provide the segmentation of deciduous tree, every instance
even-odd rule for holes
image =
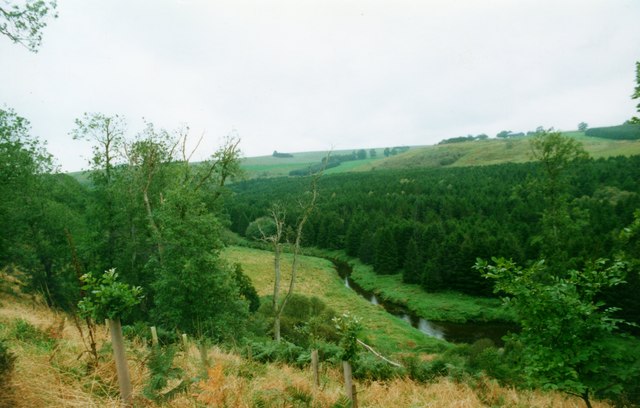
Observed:
[[[591,407],[591,398],[615,396],[623,392],[625,386],[637,382],[639,377],[638,354],[631,351],[623,336],[616,333],[621,321],[611,316],[612,310],[597,300],[598,294],[605,288],[616,286],[622,282],[624,265],[619,262],[596,261],[581,271],[571,270],[563,277],[555,277],[550,282],[539,277],[547,275],[545,261],[538,261],[526,269],[504,258],[493,258],[494,265],[479,260],[475,267],[483,272],[485,277],[496,281],[495,292],[505,295],[505,304],[514,309],[517,314],[521,332],[509,335],[508,342],[522,348],[520,355],[521,366],[530,384],[579,396],[583,399],[587,407]]]
[[[55,10],[58,3],[54,0],[49,1],[37,0],[35,1],[27,1],[22,5],[10,5],[8,4],[0,6],[0,33],[8,38],[15,43],[22,45],[32,52],[36,52],[40,46],[42,41],[42,30],[47,26],[47,16],[57,17]]]

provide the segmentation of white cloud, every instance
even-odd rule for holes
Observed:
[[[634,103],[628,98],[633,89],[634,65],[640,45],[639,4],[633,1],[447,1],[316,0],[232,1],[101,1],[59,0],[59,18],[46,27],[43,47],[36,56],[0,38],[2,102],[31,120],[35,133],[49,140],[49,147],[68,171],[81,168],[88,149],[67,137],[74,119],[86,111],[124,114],[129,120],[132,133],[139,129],[141,116],[169,129],[188,122],[195,137],[206,130],[205,150],[211,152],[220,138],[235,127],[243,139],[242,148],[247,155],[269,154],[274,150],[291,151],[435,143],[444,137],[483,133],[493,135],[503,129],[526,131],[540,125],[571,129],[581,120],[593,125],[618,124],[634,113]]]

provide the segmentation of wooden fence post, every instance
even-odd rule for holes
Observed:
[[[185,351],[189,350],[188,349],[188,342],[187,335],[188,334],[184,333],[182,335],[183,346]]]
[[[357,395],[356,385],[354,384],[352,384],[352,408],[358,408]]]
[[[157,330],[155,326],[151,326],[150,330],[151,330],[152,341],[152,345],[153,347],[157,347],[159,343],[157,332]]]
[[[320,384],[319,379],[319,367],[318,350],[314,349],[311,354],[312,366],[314,383],[317,388]]]

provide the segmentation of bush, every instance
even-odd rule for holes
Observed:
[[[13,328],[12,334],[15,339],[32,345],[44,351],[50,351],[55,345],[55,339],[51,338],[47,333],[41,330],[22,319],[17,319]]]
[[[380,381],[384,381],[403,376],[405,372],[402,368],[395,367],[369,353],[360,353],[359,358],[353,363],[353,377],[360,380]]]
[[[10,351],[4,340],[0,339],[0,406],[12,406],[12,397],[11,382],[16,356],[12,353]]]
[[[331,309],[320,299],[316,297],[309,297],[297,294],[293,294],[290,298],[281,318],[281,336],[288,341],[304,348],[309,348],[315,341],[336,342],[339,338],[332,320],[336,313]],[[273,322],[272,297],[268,296],[263,299],[257,313],[257,320],[262,321],[267,321],[271,328]]]
[[[446,369],[445,365],[440,359],[433,362],[427,361],[422,361],[415,356],[411,356],[404,359],[404,364],[406,372],[409,378],[417,382],[423,383],[432,382],[437,378],[446,375]]]
[[[245,237],[249,239],[256,240],[261,240],[262,238],[271,236],[276,233],[276,226],[275,222],[272,217],[264,216],[251,222],[248,226],[245,232]]]
[[[182,369],[173,366],[173,362],[177,348],[173,346],[164,348],[156,347],[152,350],[147,364],[150,372],[150,377],[143,391],[144,396],[156,402],[166,401],[171,398],[177,393],[186,389],[187,384],[184,380],[168,391],[162,392],[166,387],[169,380],[176,379],[180,379],[184,373]]]
[[[263,342],[250,342],[247,344],[246,353],[251,352],[250,358],[256,361],[264,363],[278,362],[296,365],[299,365],[300,356],[306,351],[303,348],[284,340],[280,342],[270,340]]]

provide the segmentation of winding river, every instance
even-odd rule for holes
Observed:
[[[344,261],[331,259],[336,270],[346,286],[373,304],[382,307],[389,313],[407,322],[428,336],[433,337],[455,343],[472,343],[480,339],[487,338],[492,340],[496,345],[501,346],[505,343],[501,338],[511,331],[517,330],[517,326],[513,323],[495,322],[480,323],[476,322],[456,323],[450,322],[430,321],[414,314],[401,305],[380,300],[375,294],[362,288],[355,282],[349,279],[352,269],[351,265]]]

